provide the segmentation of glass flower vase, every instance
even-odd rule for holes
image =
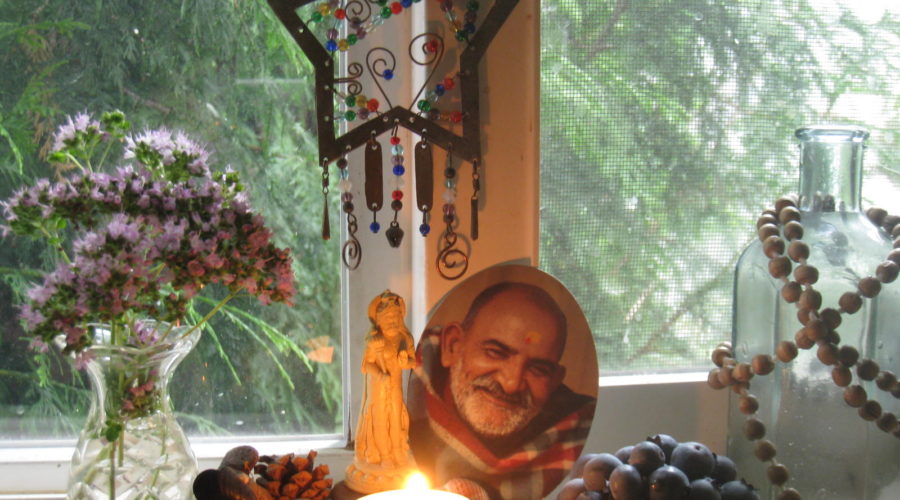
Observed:
[[[109,338],[116,335],[109,326],[94,326],[94,345],[88,348],[86,369],[92,388],[91,407],[73,455],[67,491],[69,499],[177,499],[190,498],[191,484],[198,471],[198,466],[185,434],[177,422],[167,393],[169,381],[176,367],[191,350],[201,336],[198,328],[190,332],[189,327],[172,327],[165,323],[145,322],[143,328],[150,328],[151,341],[140,347],[133,345],[113,345]],[[133,338],[146,337],[148,332],[128,332]]]
[[[790,476],[785,486],[795,488],[804,498],[872,500],[894,498],[900,493],[900,448],[897,438],[866,419],[844,401],[844,388],[837,386],[831,375],[836,366],[828,366],[820,357],[823,342],[840,347],[854,346],[863,358],[875,360],[883,370],[897,371],[900,340],[896,328],[900,321],[900,283],[885,283],[876,298],[864,300],[861,308],[853,314],[842,312],[837,334],[806,345],[795,340],[804,334],[797,305],[786,302],[781,293],[785,283],[771,276],[762,243],[757,239],[744,251],[736,267],[733,320],[733,340],[735,359],[747,363],[756,353],[774,355],[780,341],[801,345],[797,357],[789,362],[776,361],[774,372],[750,380],[750,391],[760,403],[756,416],[766,427],[765,437],[777,447],[774,460],[788,468]],[[861,208],[862,159],[868,132],[857,127],[811,127],[797,130],[800,150],[800,181],[798,203],[803,231],[801,240],[809,246],[808,264],[818,269],[818,279],[812,287],[822,295],[820,311],[827,308],[840,309],[839,300],[845,292],[857,292],[859,279],[876,275],[876,269],[893,249],[888,233],[870,222]],[[727,455],[735,461],[740,476],[759,489],[761,498],[779,498],[780,488],[771,485],[767,477],[768,462],[760,462],[755,455],[755,443],[743,436],[747,416],[739,411],[738,396],[731,394]],[[873,382],[860,380],[854,367],[852,384],[862,384],[869,400],[878,401],[885,412],[897,412],[897,400]]]

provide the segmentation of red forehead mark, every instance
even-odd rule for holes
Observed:
[[[541,334],[535,331],[530,331],[525,334],[525,340],[526,344],[534,344],[539,343],[542,339]]]

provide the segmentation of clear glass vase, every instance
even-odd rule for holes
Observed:
[[[777,446],[776,460],[788,467],[791,476],[786,486],[793,487],[806,499],[877,499],[900,498],[900,446],[896,437],[865,420],[843,400],[843,389],[832,382],[832,368],[819,361],[815,344],[789,363],[776,362],[776,369],[767,376],[757,376],[750,381],[750,392],[759,399],[758,417],[767,427],[766,437]],[[872,224],[861,210],[862,157],[868,132],[856,127],[809,127],[796,131],[801,147],[799,203],[804,242],[811,248],[808,263],[818,269],[819,279],[813,286],[822,296],[822,308],[837,308],[842,293],[856,291],[858,279],[873,275],[893,247],[888,233]],[[754,354],[774,354],[779,341],[793,341],[801,327],[796,306],[781,297],[782,282],[771,277],[760,240],[755,240],[744,252],[736,266],[733,320],[733,342],[736,361],[748,362]],[[856,314],[843,314],[839,328],[840,344],[857,347],[861,358],[873,358],[883,370],[897,371],[900,351],[900,285],[885,284],[876,299],[867,299]],[[728,455],[737,463],[738,474],[759,489],[761,498],[776,498],[779,489],[768,484],[765,464],[754,457],[754,444],[744,437],[743,427],[747,417],[738,410],[737,397],[732,394],[729,421]],[[861,382],[854,371],[854,383],[862,383],[870,399],[878,400],[885,412],[897,413],[897,400],[871,382]]]
[[[197,463],[186,437],[176,420],[168,394],[168,383],[176,367],[191,350],[201,336],[198,328],[190,332],[189,327],[172,327],[165,323],[143,323],[155,331],[154,336],[163,339],[142,347],[110,345],[109,338],[116,334],[107,326],[94,326],[94,345],[87,349],[91,358],[86,367],[92,387],[92,400],[87,420],[78,440],[72,460],[67,491],[69,499],[190,499],[192,482],[198,471]]]

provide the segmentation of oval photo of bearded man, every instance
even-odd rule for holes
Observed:
[[[438,486],[451,482],[475,482],[494,499],[541,499],[553,490],[564,478],[580,454],[593,421],[598,387],[598,365],[591,332],[583,313],[569,291],[553,277],[533,267],[518,265],[500,265],[481,271],[456,286],[434,307],[417,349],[417,365],[409,380],[410,443],[418,468]]]

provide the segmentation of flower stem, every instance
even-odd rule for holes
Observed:
[[[195,330],[199,328],[208,321],[225,305],[238,294],[240,290],[236,290],[231,292],[223,299],[214,306],[212,310],[207,313],[201,320],[183,334],[182,338],[189,336]]]

